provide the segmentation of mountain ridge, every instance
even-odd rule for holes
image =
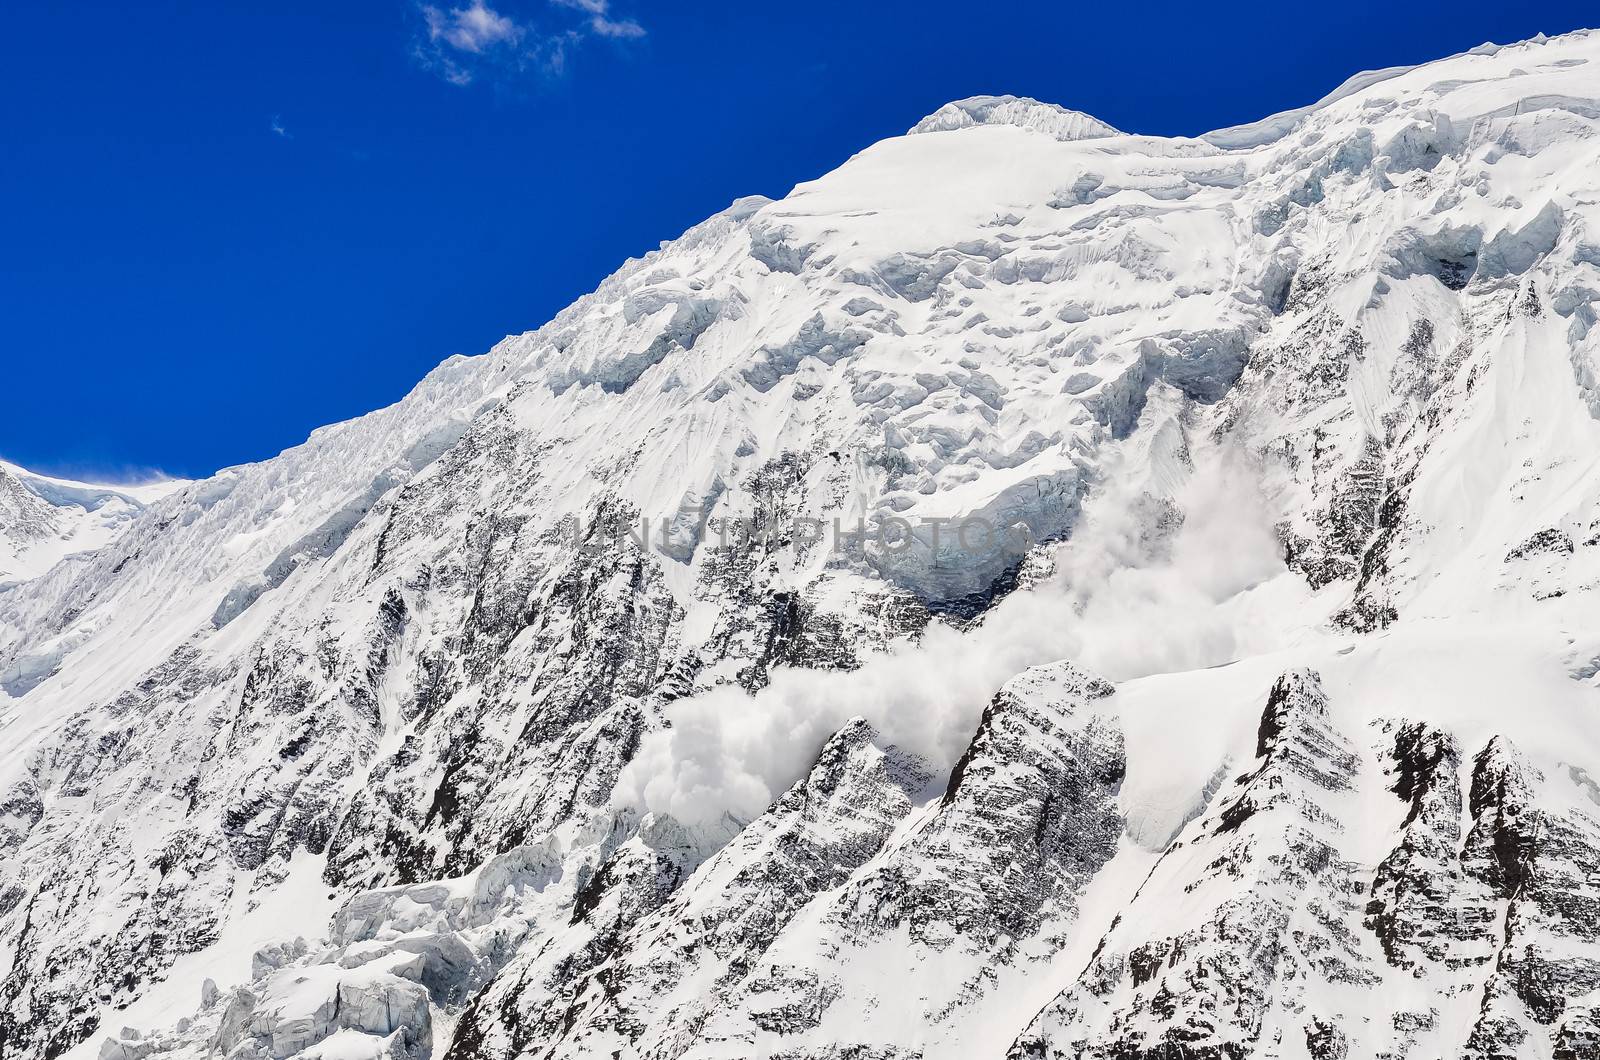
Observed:
[[[0,1044],[22,1056],[180,1057],[841,1056],[1581,1056],[1594,1041],[1600,972],[1597,674],[1593,589],[1600,584],[1596,300],[1594,35],[1582,33],[1454,57],[1365,83],[1246,146],[1122,134],[1068,138],[1010,121],[882,141],[780,201],[745,199],[622,269],[542,328],[438,367],[404,401],[157,500],[108,547],[0,594],[0,808]],[[950,527],[1023,528],[1022,551],[972,547]],[[834,523],[872,529],[858,548],[812,534]],[[724,540],[726,521],[763,532]]]
[[[61,560],[100,549],[113,540],[146,505],[185,485],[185,480],[165,479],[130,485],[97,484],[42,475],[0,459],[0,565],[0,586],[37,577]]]

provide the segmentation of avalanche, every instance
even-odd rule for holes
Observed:
[[[1600,1052],[1600,224],[1600,34],[1583,32],[1357,76],[1315,105],[1193,139],[1126,134],[1078,112],[1012,96],[959,100],[779,200],[745,199],[619,271],[542,328],[440,366],[399,404],[314,433],[303,446],[139,501],[117,533],[0,595],[0,1056],[311,1058],[711,1057],[1486,1058],[1570,1060]],[[793,528],[808,523],[912,527],[903,547],[834,548]],[[1017,556],[932,531],[962,518],[1024,528],[1037,546]],[[762,528],[755,540],[724,542],[717,519]]]

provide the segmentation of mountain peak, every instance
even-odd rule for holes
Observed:
[[[440,366],[401,401],[151,503],[47,504],[101,489],[0,470],[0,1049],[6,1060],[421,1060],[526,1056],[1223,1057],[1594,1057],[1600,1034],[1600,719],[1600,333],[1592,309],[1600,279],[1600,37],[1570,37],[1357,78],[1320,106],[1207,140],[1119,134],[1083,115],[1011,96],[963,100],[869,149],[777,202],[748,197],[620,269],[542,328]],[[33,562],[6,588],[8,534]]]
[[[1059,140],[1077,140],[1120,135],[1119,130],[1084,113],[1026,97],[982,95],[949,102],[924,118],[909,130],[909,134],[946,131],[982,125],[1012,125],[1045,133]]]

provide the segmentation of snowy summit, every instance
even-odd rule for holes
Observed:
[[[1086,114],[1028,98],[1005,95],[1001,96],[977,96],[948,103],[913,126],[909,134],[936,132],[986,125],[1009,125],[1037,131],[1061,140],[1078,140],[1119,135],[1118,130]]]
[[[744,199],[618,271],[539,329],[440,365],[399,403],[319,431],[282,455],[122,504],[114,536],[0,592],[0,1048],[14,1058],[476,1060],[546,1057],[1580,1059],[1600,1053],[1600,33],[1578,32],[1358,77],[1316,105],[1196,139],[1125,135],[1083,114],[1011,96],[960,100],[778,200]],[[13,512],[69,501],[7,470]]]

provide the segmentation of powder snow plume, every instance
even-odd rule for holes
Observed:
[[[1108,470],[1105,489],[1070,540],[1055,548],[1055,572],[1036,586],[1008,596],[977,626],[964,630],[936,621],[916,640],[876,656],[854,671],[776,670],[770,684],[752,696],[732,684],[673,703],[669,728],[649,734],[618,788],[641,809],[669,814],[685,823],[708,825],[727,814],[744,821],[757,815],[810,766],[824,742],[852,717],[864,717],[885,741],[926,760],[941,780],[966,746],[986,704],[1006,681],[1031,666],[1069,658],[1115,681],[1156,673],[1196,669],[1231,661],[1241,651],[1241,639],[1269,637],[1278,624],[1256,622],[1248,591],[1284,572],[1268,509],[1248,462],[1233,449],[1217,447],[1200,454],[1172,500],[1182,522],[1168,540],[1154,533],[1149,516],[1150,495],[1117,479],[1115,464]]]

